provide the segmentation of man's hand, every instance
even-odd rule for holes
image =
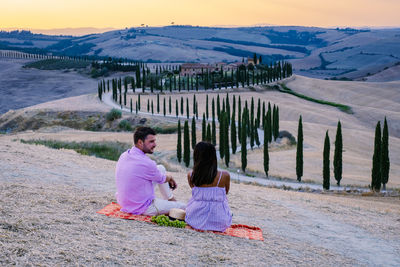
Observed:
[[[169,186],[172,190],[175,190],[177,188],[177,184],[174,179],[173,179],[171,175],[167,175],[166,178],[166,182],[168,182]]]

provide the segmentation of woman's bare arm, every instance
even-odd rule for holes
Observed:
[[[194,186],[191,181],[191,176],[192,172],[189,172],[187,175],[187,177],[188,183],[191,188],[195,187]]]
[[[226,194],[228,194],[230,187],[230,176],[229,172],[225,172],[225,184]]]

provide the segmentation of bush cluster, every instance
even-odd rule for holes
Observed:
[[[122,117],[122,112],[120,110],[116,109],[113,108],[108,114],[107,112],[106,119],[108,121],[115,121],[113,120],[118,119]]]

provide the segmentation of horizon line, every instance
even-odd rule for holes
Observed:
[[[0,31],[13,31],[17,30],[21,31],[25,30],[36,34],[55,35],[64,35],[81,36],[89,34],[97,34],[106,32],[110,31],[127,29],[134,28],[157,28],[161,27],[182,26],[191,27],[214,28],[237,28],[260,27],[293,27],[316,28],[320,28],[331,29],[342,28],[365,29],[393,29],[400,28],[400,26],[354,26],[345,25],[325,26],[318,26],[296,25],[283,25],[264,23],[256,23],[258,24],[244,25],[219,25],[221,24],[207,26],[203,25],[179,24],[159,25],[149,25],[143,24],[135,26],[123,27],[118,28],[110,27],[93,27],[89,26],[75,27],[53,28],[49,28],[45,29],[41,28],[19,27],[0,27]],[[81,31],[81,33],[73,34],[74,31]],[[68,35],[64,33],[70,32]]]

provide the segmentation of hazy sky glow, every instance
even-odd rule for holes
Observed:
[[[400,9],[400,0],[338,0],[334,1],[312,0],[249,0],[245,1],[233,0],[139,0],[2,0],[0,4],[0,28],[14,28],[43,29],[89,27],[104,28],[108,27],[119,28],[139,26],[143,24],[153,26],[171,25],[171,21],[179,25],[196,25],[205,26],[224,25],[247,26],[257,24],[313,26],[329,27],[336,26],[350,26],[354,27],[371,26],[400,26],[400,20],[398,16]]]

